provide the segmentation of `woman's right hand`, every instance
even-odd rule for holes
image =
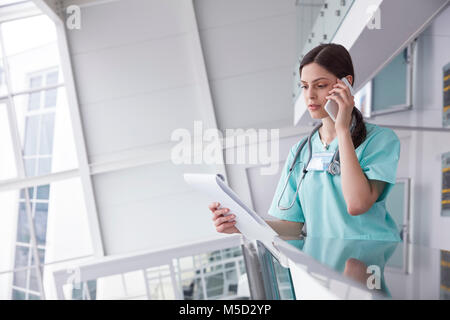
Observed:
[[[235,233],[241,233],[235,226],[236,222],[234,219],[235,215],[231,214],[226,216],[223,214],[229,213],[229,208],[220,208],[219,210],[220,204],[217,202],[213,202],[208,206],[211,211],[213,215],[212,219],[217,232],[222,233],[230,234]]]

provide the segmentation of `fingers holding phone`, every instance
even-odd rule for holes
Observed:
[[[340,80],[338,79],[336,84],[333,85],[333,89],[329,91],[329,94],[326,98],[328,101],[325,106],[325,110],[327,111],[331,118],[335,123],[336,129],[343,128],[348,128],[350,124],[351,120],[351,115],[353,110],[354,104],[353,89],[347,79],[344,77]]]

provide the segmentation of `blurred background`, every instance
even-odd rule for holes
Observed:
[[[217,234],[213,226],[206,196],[194,191],[183,181],[184,172],[221,173],[240,197],[264,218],[270,219],[267,213],[280,174],[262,176],[260,169],[268,164],[174,164],[171,157],[173,131],[183,127],[194,135],[194,121],[201,121],[204,129],[241,129],[246,130],[279,129],[279,153],[275,157],[280,171],[290,148],[311,130],[313,124],[304,105],[299,82],[298,66],[303,55],[318,44],[332,42],[344,45],[351,54],[355,69],[355,102],[368,122],[392,128],[401,140],[401,155],[397,173],[398,181],[386,204],[398,224],[403,241],[450,250],[450,10],[447,0],[97,0],[0,0],[0,299],[195,299],[250,298],[240,237]],[[248,140],[242,147],[224,144],[222,156],[225,161],[252,143]],[[444,285],[439,279],[422,284],[437,287],[444,293],[450,291],[450,276]],[[449,263],[441,269],[448,275]],[[433,263],[438,267],[443,264],[437,259]]]

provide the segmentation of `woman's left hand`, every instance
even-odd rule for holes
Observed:
[[[329,95],[325,98],[334,100],[339,106],[338,114],[336,119],[335,126],[336,131],[343,129],[349,129],[351,122],[352,117],[352,113],[354,106],[354,98],[351,93],[349,88],[345,84],[344,82],[337,78],[337,83],[333,85],[333,89],[329,91]],[[333,93],[337,93],[339,95],[333,95]]]

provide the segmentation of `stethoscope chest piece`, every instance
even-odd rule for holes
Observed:
[[[334,160],[329,164],[328,170],[327,171],[332,175],[340,175],[340,165],[338,161]]]

